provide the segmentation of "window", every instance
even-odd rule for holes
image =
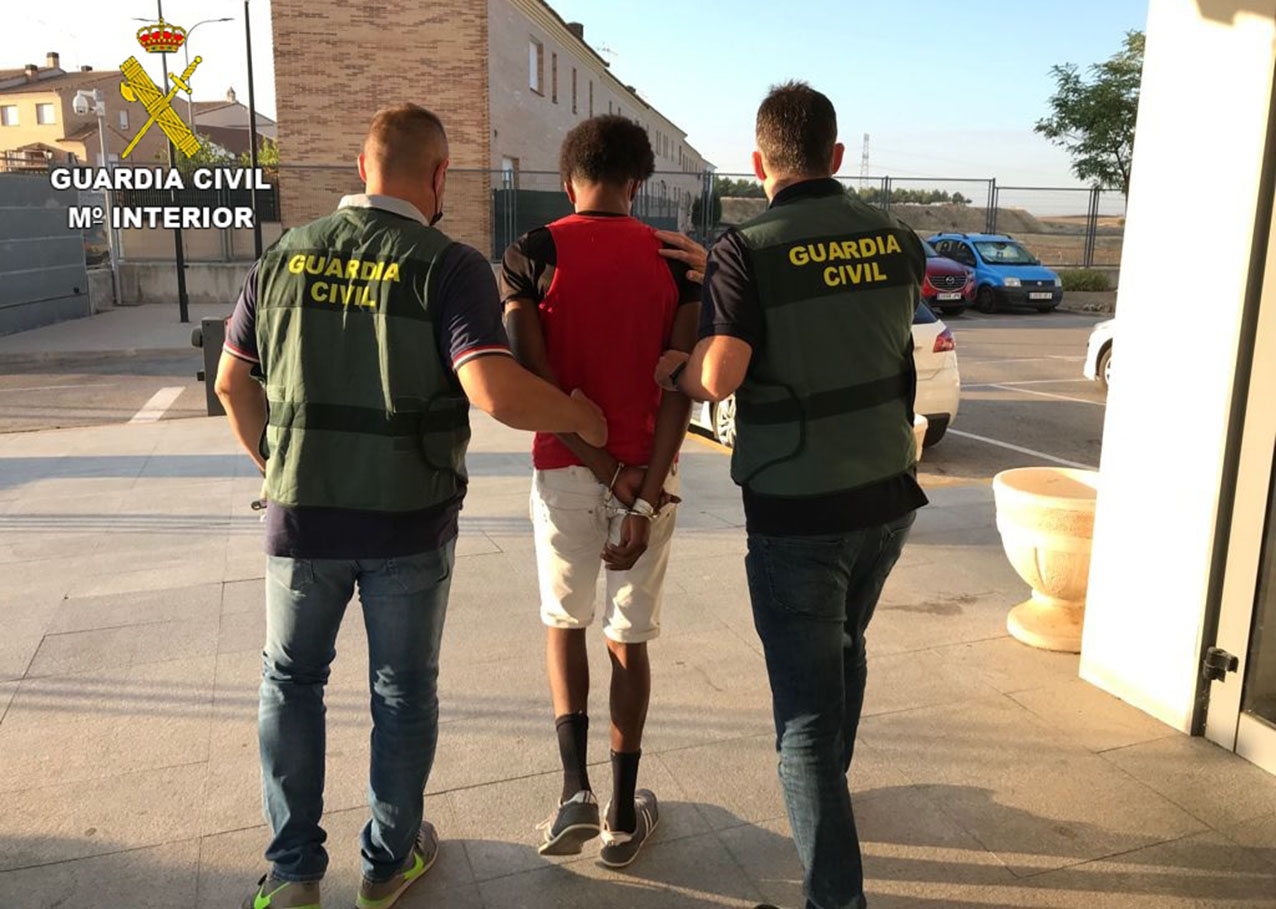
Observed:
[[[543,77],[544,49],[542,43],[533,38],[529,43],[529,88],[538,94],[543,94]]]
[[[588,104],[588,115],[591,119],[594,115],[594,88],[592,78],[589,83]]]
[[[613,105],[611,100],[609,100],[608,103],[608,111],[609,115],[613,113]]]
[[[119,129],[124,130],[129,130],[129,122],[128,111],[123,109],[118,112]]]
[[[571,76],[571,96],[572,114],[578,114],[577,88],[577,69],[573,66]]]
[[[973,267],[977,266],[977,261],[971,248],[966,243],[950,242],[947,255],[962,264]]]
[[[56,122],[54,105],[51,103],[36,103],[36,119],[38,124],[45,125],[50,125]]]
[[[558,83],[557,56],[556,52],[551,54],[551,99],[553,103],[558,103]]]
[[[0,125],[7,126],[19,126],[18,109],[16,105],[5,105],[0,107]]]

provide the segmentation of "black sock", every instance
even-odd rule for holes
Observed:
[[[587,772],[588,715],[581,712],[556,717],[555,723],[564,775],[563,789],[560,801],[565,802],[581,790],[591,790]]]
[[[634,833],[637,825],[634,800],[641,750],[636,752],[626,753],[611,752],[611,758],[613,774],[613,794],[607,818],[608,827],[613,831]]]

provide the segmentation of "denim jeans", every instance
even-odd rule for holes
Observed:
[[[749,536],[746,567],[756,629],[762,641],[772,690],[780,777],[792,833],[805,872],[804,887],[808,909],[848,909],[865,906],[862,862],[847,779],[862,707],[867,671],[865,633],[885,582],[900,555],[916,513],[911,512],[896,522],[842,534],[813,536]]]
[[[328,861],[321,822],[325,773],[325,692],[340,622],[357,585],[367,633],[372,720],[369,802],[372,816],[360,835],[363,875],[378,883],[394,876],[410,853],[422,820],[424,787],[435,756],[438,719],[437,679],[440,647],[454,560],[454,540],[436,551],[384,560],[297,559],[269,556],[266,583],[267,630],[259,708],[259,730],[264,812],[274,834],[265,854],[279,880],[312,882],[323,877]]]

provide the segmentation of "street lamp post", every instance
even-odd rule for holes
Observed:
[[[185,258],[182,229],[179,225],[173,229],[175,263],[178,295],[179,319],[181,323],[189,323],[189,300],[186,283],[185,268]],[[163,83],[163,90],[166,96],[169,90],[169,80],[167,64],[167,53],[161,55]],[[170,170],[176,168],[176,149],[171,139],[167,142],[168,154],[168,163]],[[171,207],[177,208],[178,203],[177,191],[173,189],[169,191]],[[158,18],[163,21],[162,0],[156,0]]]
[[[257,186],[258,156],[258,137],[256,116],[252,53],[249,0],[244,0],[244,9],[248,86],[249,90],[250,142],[250,164],[253,174],[251,196],[251,205],[253,216],[254,244],[255,257],[260,260],[263,250],[262,234],[258,206]]]
[[[106,119],[107,107],[100,89],[78,91],[74,101],[74,109],[76,113],[87,113],[90,103],[97,120],[99,145],[102,167],[111,170],[106,137]],[[121,287],[118,261],[119,247],[115,230],[109,221],[106,226],[106,232],[111,265],[113,290],[115,305],[122,305]],[[105,193],[108,211],[114,212],[114,193],[108,188]]]
[[[201,20],[187,30],[187,39],[183,45],[186,66],[189,70],[189,38],[200,25],[211,23],[220,23],[233,21],[233,17],[223,17],[218,19]],[[193,106],[193,94],[188,94],[188,117],[191,130],[198,135],[195,110]]]

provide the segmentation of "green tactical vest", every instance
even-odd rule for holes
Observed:
[[[271,501],[287,506],[323,506],[386,512],[418,510],[441,504],[455,495],[465,478],[464,457],[469,438],[468,401],[439,353],[434,322],[436,315],[427,296],[430,272],[451,242],[444,234],[413,220],[376,209],[350,207],[291,230],[264,254],[258,272],[256,334],[268,401],[266,493]]]
[[[796,200],[770,209],[737,230],[748,249],[764,314],[766,339],[753,353],[747,376],[736,394],[737,441],[732,461],[732,479],[756,494],[783,496],[816,496],[852,490],[908,471],[916,463],[912,407],[916,383],[911,328],[925,266],[921,248],[912,232],[894,218],[842,193]]]

